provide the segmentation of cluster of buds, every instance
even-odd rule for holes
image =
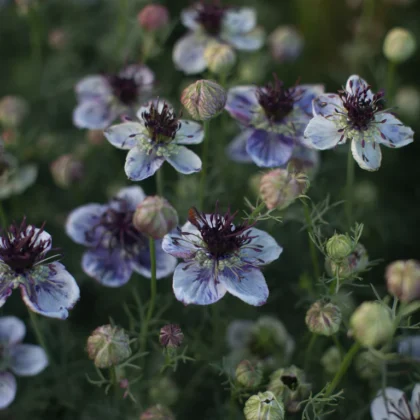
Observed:
[[[339,307],[328,301],[319,300],[313,303],[306,313],[305,321],[309,330],[313,333],[321,335],[330,336],[338,332],[341,323],[342,317],[341,311]]]
[[[266,391],[252,396],[246,401],[244,409],[244,413],[246,420],[260,420],[264,419],[271,420],[284,420],[285,416],[285,410],[282,401],[277,399],[273,393],[269,391]]]
[[[72,154],[64,154],[51,163],[50,168],[51,173],[54,181],[56,185],[62,188],[68,188],[72,185],[79,182],[83,178],[84,174],[84,166],[82,161]]]
[[[204,52],[204,57],[207,63],[208,69],[213,73],[217,75],[225,75],[229,73],[235,65],[236,61],[236,54],[234,49],[230,45],[213,41],[208,44]]]
[[[257,361],[243,360],[238,365],[235,372],[235,377],[238,383],[243,387],[247,389],[252,389],[257,387],[260,385],[263,378],[263,371],[261,363]]]
[[[388,292],[403,302],[409,302],[420,299],[420,262],[415,260],[406,260],[408,261],[398,260],[389,265],[386,270],[386,279]]]

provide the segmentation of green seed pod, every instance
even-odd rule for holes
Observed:
[[[320,300],[312,304],[306,314],[305,321],[308,328],[312,333],[328,336],[330,336],[338,332],[341,323],[342,317],[340,308],[332,303],[323,301]]]
[[[341,260],[348,256],[353,250],[353,242],[351,238],[347,235],[341,234],[335,234],[327,241],[326,248],[326,252],[329,258],[333,260]]]
[[[325,371],[328,375],[335,375],[338,371],[340,367],[342,359],[340,352],[338,348],[334,346],[328,348],[323,355],[320,360],[323,367]]]
[[[166,406],[171,406],[177,402],[179,395],[179,390],[175,382],[168,376],[164,376],[153,382],[149,390],[149,395],[152,402],[164,404]]]
[[[383,48],[383,52],[387,59],[395,63],[400,63],[405,61],[409,59],[414,53],[416,49],[416,40],[413,33],[403,28],[396,27],[390,30],[387,34],[384,41]]]
[[[360,378],[364,380],[368,380],[373,379],[379,376],[381,372],[382,363],[381,360],[369,351],[363,351],[358,354],[355,359],[354,365],[357,373]]]
[[[259,386],[262,380],[263,376],[263,371],[260,363],[247,360],[242,360],[238,365],[235,372],[235,376],[238,383],[245,388],[251,389]]]
[[[326,258],[325,264],[325,268],[328,274],[332,277],[336,277],[345,278],[350,276],[366,268],[368,264],[369,260],[368,255],[366,249],[362,244],[358,243],[352,253],[342,260],[335,261],[330,258]]]
[[[268,392],[259,393],[250,397],[246,402],[244,409],[244,413],[246,420],[284,420],[285,416],[285,412],[283,403],[276,399],[275,395],[271,392],[267,391]]]

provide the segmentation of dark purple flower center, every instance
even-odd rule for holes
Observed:
[[[342,90],[338,92],[344,107],[347,111],[347,121],[351,128],[362,131],[367,130],[370,123],[374,120],[375,114],[379,111],[383,110],[384,96],[384,91],[382,90],[372,96],[370,93],[370,86],[363,87],[358,87],[354,93],[350,93],[346,90]],[[350,81],[350,87],[353,88],[353,81]]]
[[[44,228],[45,222],[38,231],[34,226],[26,225],[26,218],[24,218],[20,225],[12,224],[7,231],[1,235],[0,252],[0,260],[18,274],[21,274],[25,271],[32,268],[35,264],[45,258],[48,249],[51,245],[51,238],[44,240],[39,240]]]
[[[230,214],[230,209],[223,215],[218,212],[218,207],[216,204],[216,211],[207,218],[205,214],[199,211],[195,208],[190,209],[188,219],[200,232],[208,252],[216,259],[223,259],[229,256],[243,246],[251,243],[255,236],[251,236],[251,232],[249,229],[253,226],[245,222],[236,226],[232,223],[237,213]],[[255,245],[254,248],[261,250],[263,246]]]
[[[137,100],[138,96],[138,90],[139,86],[134,77],[124,77],[117,75],[110,75],[108,78],[110,84],[113,90],[114,95],[124,104],[129,106],[134,104]]]
[[[159,113],[158,107],[152,103],[150,106],[149,111],[144,111],[141,115],[143,119],[151,137],[154,142],[159,143],[167,141],[170,139],[174,139],[178,130],[180,129],[181,125],[178,118],[168,105],[165,102],[162,109]]]
[[[274,83],[269,83],[263,88],[258,88],[257,93],[257,98],[268,119],[274,122],[280,122],[293,110],[294,104],[301,96],[301,91],[296,86],[289,88],[285,88],[283,82],[278,79],[276,75],[274,75]]]
[[[296,390],[299,384],[299,382],[296,376],[294,375],[282,375],[280,379],[289,389],[293,391]]]
[[[227,7],[222,6],[219,1],[215,0],[211,3],[202,2],[197,5],[198,16],[197,14],[196,21],[200,23],[208,34],[215,36],[219,34],[221,30],[222,22]]]

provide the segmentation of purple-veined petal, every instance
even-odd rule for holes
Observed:
[[[382,156],[380,145],[372,141],[367,142],[362,140],[360,141],[352,140],[351,145],[351,149],[353,157],[361,168],[370,171],[374,171],[378,170],[381,164]]]
[[[246,149],[249,155],[258,166],[263,167],[277,167],[286,163],[292,155],[294,145],[292,139],[284,135],[266,131],[264,130],[254,130],[250,138],[248,139]]]
[[[157,280],[168,276],[173,273],[177,264],[177,259],[171,255],[163,251],[162,246],[162,241],[158,240],[160,241],[155,241],[156,255],[156,270]],[[138,253],[137,257],[133,261],[133,269],[138,273],[143,276],[147,278],[151,278],[151,270],[150,253],[148,249],[146,249]]]
[[[177,146],[173,151],[170,156],[166,158],[167,162],[172,166],[179,172],[183,174],[189,174],[201,171],[202,164],[201,159],[193,152],[187,148],[183,146]]]
[[[110,125],[117,116],[116,112],[107,100],[98,99],[96,100],[87,100],[80,103],[75,109],[73,113],[73,122],[75,126],[79,128],[96,129],[105,129]]]
[[[254,161],[252,159],[246,151],[246,147],[248,139],[252,135],[253,131],[252,129],[250,130],[244,130],[234,138],[227,148],[227,153],[230,158],[234,161],[242,163],[250,163]]]
[[[187,144],[185,145],[193,144],[197,144],[201,143],[204,139],[204,131],[202,125],[196,122],[188,120],[179,120],[181,125],[175,136],[174,142],[178,144]]]
[[[17,376],[32,376],[36,375],[45,369],[48,365],[48,358],[43,348],[37,345],[25,344],[18,344],[12,349],[9,364],[10,368]]]
[[[126,158],[125,167],[125,172],[128,178],[133,181],[140,181],[147,178],[151,176],[160,168],[164,161],[163,157],[157,155],[155,151],[148,153],[142,150],[138,147],[133,147],[128,153]]]
[[[195,261],[181,262],[175,269],[173,280],[173,288],[175,296],[178,300],[186,304],[208,305],[216,302],[222,298],[226,292],[224,285],[217,280],[214,275],[214,268],[207,266],[201,266]]]
[[[246,33],[252,30],[256,25],[256,14],[255,9],[247,7],[243,7],[239,8],[231,8],[225,11],[222,22],[223,30],[233,34],[237,34]]]
[[[146,196],[142,188],[138,186],[132,186],[123,188],[116,194],[115,198],[125,201],[124,205],[128,204],[128,210],[135,210],[138,205],[144,200]],[[114,207],[114,203],[111,203],[111,206]]]
[[[375,115],[375,126],[379,132],[375,137],[375,141],[379,143],[383,144],[388,147],[395,148],[402,147],[413,142],[414,131],[410,127],[406,126],[398,119],[393,115],[389,113],[380,113]]]
[[[336,110],[338,110],[343,107],[342,101],[338,95],[330,93],[325,93],[327,94],[322,94],[318,96],[313,100],[312,105],[312,111],[315,117],[316,115],[325,116],[331,116],[337,114]]]
[[[173,60],[176,68],[182,71],[186,74],[195,74],[203,72],[207,67],[207,62],[204,57],[204,50],[210,38],[198,34],[194,32],[192,32],[179,39],[175,45],[173,51]]]
[[[91,246],[97,243],[103,232],[103,229],[99,227],[94,229],[94,226],[98,223],[102,213],[106,210],[106,206],[95,204],[87,204],[72,211],[68,216],[65,227],[67,235],[75,242],[82,245]]]
[[[111,251],[101,248],[85,251],[82,260],[82,267],[86,274],[93,278],[103,285],[109,287],[120,287],[128,282],[132,274],[131,260],[127,257],[124,257],[121,250],[117,248]]]
[[[17,386],[16,381],[14,375],[8,372],[0,372],[0,409],[4,409],[8,407],[12,403],[15,398]]]
[[[65,268],[60,262],[55,262],[36,267],[34,271],[26,276],[26,282],[20,285],[23,300],[28,307],[33,311],[48,317],[66,319],[68,316],[68,310],[73,308],[80,296],[80,290],[74,278]]]
[[[144,134],[142,133],[143,127],[142,125],[136,122],[125,122],[125,123],[114,125],[108,128],[104,132],[104,134],[107,139],[113,146],[123,150],[127,150],[132,148],[136,146],[140,137],[144,137]]]
[[[183,25],[187,28],[191,30],[195,30],[199,28],[200,24],[197,19],[199,14],[198,9],[196,6],[192,6],[184,9],[181,12],[181,21]]]
[[[2,274],[0,274],[0,307],[2,307],[5,303],[8,298],[12,293],[12,292],[15,287],[13,281]]]
[[[224,269],[219,271],[219,280],[225,287],[228,292],[249,304],[255,306],[260,306],[266,303],[268,298],[269,292],[264,276],[259,269],[248,265],[243,266],[225,267]]]
[[[237,33],[230,33],[226,32],[221,35],[222,39],[236,48],[236,49],[246,51],[255,51],[259,49],[263,46],[265,39],[265,32],[263,28],[259,27],[255,27],[252,31],[245,33],[235,34]]]
[[[83,101],[91,99],[107,98],[108,96],[112,94],[112,89],[105,77],[98,75],[92,75],[84,78],[77,83],[75,89],[79,101]]]
[[[233,350],[246,348],[252,336],[252,327],[254,324],[254,322],[247,320],[235,320],[229,324],[226,335],[227,339],[228,346]]]
[[[368,85],[366,81],[359,76],[357,75],[353,75],[348,78],[346,85],[346,91],[354,95],[361,92],[368,87]],[[368,88],[367,95],[367,99],[372,99],[373,95],[372,91]]]
[[[420,336],[419,335],[415,336],[411,336],[405,337],[401,339],[398,345],[398,353],[413,359],[418,362],[420,362]]]
[[[410,419],[410,409],[404,394],[401,390],[387,386],[385,389],[385,399],[381,390],[371,404],[370,409],[372,420],[393,420]]]
[[[181,228],[181,232],[186,232],[193,233],[190,235],[184,235],[180,234],[178,230],[174,230],[174,231],[164,236],[162,243],[162,249],[167,253],[176,257],[186,259],[192,257],[197,251],[198,247],[194,244],[201,240],[196,236],[199,232],[190,222],[186,222],[188,223]],[[195,230],[188,230],[191,225]]]
[[[304,133],[304,137],[303,142],[307,147],[314,148],[319,150],[323,150],[330,149],[334,147],[340,142],[342,135],[338,130],[334,122],[328,119],[318,115],[311,119]]]
[[[120,77],[129,78],[133,78],[139,87],[139,92],[150,90],[152,89],[155,78],[154,74],[149,67],[141,64],[133,64],[125,67],[119,74]]]
[[[276,241],[273,237],[266,232],[252,227],[248,232],[249,237],[252,238],[250,243],[241,247],[240,250],[240,256],[242,260],[254,265],[264,265],[278,259],[283,250],[283,249]]]
[[[4,346],[8,346],[13,345],[22,341],[26,333],[26,329],[25,325],[21,320],[16,317],[12,316],[5,316],[0,318],[0,343]]]
[[[253,118],[259,105],[256,93],[257,93],[257,88],[254,86],[238,86],[228,90],[227,99],[226,103],[225,108],[229,113],[232,117],[238,120],[243,124],[248,125]]]
[[[295,102],[295,106],[297,106],[303,110],[307,114],[312,116],[312,103],[315,98],[324,93],[324,85],[315,85],[305,84],[303,85],[299,85],[296,90],[299,92],[299,99]]]
[[[420,383],[417,383],[414,387],[412,392],[411,403],[411,407],[413,412],[414,418],[418,418],[420,415]]]

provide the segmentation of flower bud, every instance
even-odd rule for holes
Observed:
[[[296,173],[292,172],[287,169],[275,169],[263,175],[260,184],[260,194],[268,209],[283,209],[289,206],[297,198],[306,192],[309,186],[309,181],[306,175],[302,173]]]
[[[342,360],[340,351],[337,347],[333,346],[326,350],[322,357],[320,361],[326,373],[330,375],[335,375],[338,371],[340,367]]]
[[[414,35],[409,31],[403,28],[396,27],[390,30],[387,34],[384,41],[383,48],[383,52],[387,59],[395,63],[400,63],[405,61],[413,55],[416,48],[416,41]]]
[[[412,86],[406,86],[401,88],[396,92],[395,99],[395,103],[398,110],[399,115],[406,117],[406,118],[414,121],[420,113],[420,91],[416,87]]]
[[[159,30],[167,26],[169,22],[169,14],[168,9],[164,6],[157,4],[149,4],[144,7],[139,13],[137,17],[139,23],[142,28],[147,31],[154,31]]]
[[[263,377],[263,373],[262,368],[260,363],[247,360],[242,360],[238,365],[235,372],[235,376],[238,383],[244,387],[250,389],[255,388],[260,385]]]
[[[328,256],[333,260],[339,260],[343,259],[349,255],[353,250],[353,242],[351,238],[347,235],[341,234],[335,234],[327,241],[326,248],[326,252]]]
[[[99,327],[93,331],[87,342],[87,349],[89,357],[98,368],[108,368],[117,365],[126,359],[131,356],[131,350],[129,342],[129,338],[124,329],[110,325],[105,325]]]
[[[355,202],[361,206],[365,207],[374,207],[378,200],[378,190],[376,186],[373,182],[369,181],[362,181],[355,185],[354,192],[354,196]]]
[[[72,154],[66,154],[61,156],[53,162],[51,163],[50,168],[51,173],[55,183],[59,186],[63,188],[67,188],[74,184],[78,182],[83,178],[84,172],[84,167],[83,163],[79,160]]]
[[[292,26],[286,25],[284,26],[280,26],[275,29],[269,37],[268,41],[270,48],[272,57],[277,61],[281,63],[286,62],[290,62],[296,60],[302,51],[303,47],[303,38],[297,30]]]
[[[217,75],[221,75],[226,74],[233,68],[236,62],[236,54],[234,49],[229,45],[215,41],[209,43],[205,49],[204,53],[204,57],[207,63],[209,70],[213,73]]]
[[[151,407],[150,407],[144,412],[140,415],[140,420],[175,420],[175,418],[172,412],[167,408],[159,404],[156,405]]]
[[[305,321],[308,328],[312,333],[328,336],[330,336],[338,332],[341,323],[342,317],[340,308],[332,303],[323,301],[320,300],[312,304],[306,314]]]
[[[356,372],[361,379],[368,380],[378,377],[381,372],[382,364],[381,360],[369,351],[362,351],[355,357],[354,365]]]
[[[133,224],[137,230],[155,239],[161,239],[168,233],[178,225],[178,216],[176,211],[166,199],[158,196],[149,196],[144,199],[137,207],[133,217]]]
[[[0,101],[0,123],[7,127],[16,127],[20,125],[20,124],[28,113],[29,109],[28,104],[25,100],[19,97],[15,96],[4,96]]]
[[[391,339],[394,333],[394,328],[389,309],[379,302],[368,301],[361,304],[352,315],[350,319],[350,332],[358,342],[364,346],[369,347],[375,347],[386,342]]]
[[[387,266],[385,278],[386,278],[388,292],[399,299],[403,302],[410,302],[414,300],[420,299],[420,262],[413,260],[398,260]]]
[[[194,83],[186,87],[182,93],[181,98],[182,103],[193,119],[205,121],[215,117],[222,112],[225,106],[227,98],[227,94],[223,87],[214,81],[206,80],[199,80]]]
[[[178,399],[179,395],[179,390],[175,382],[171,378],[164,376],[154,381],[149,389],[149,395],[151,400],[156,403],[160,403],[166,406],[170,406],[176,403]]]
[[[272,392],[279,400],[283,401],[287,411],[294,414],[300,410],[299,404],[309,396],[311,389],[311,385],[306,382],[305,373],[300,369],[293,365],[289,367],[276,370],[270,377],[270,382],[267,389]]]
[[[179,325],[175,324],[168,324],[161,328],[159,340],[161,345],[166,348],[175,348],[179,347],[182,343],[184,339],[184,335]]]
[[[366,268],[368,264],[368,257],[367,252],[365,248],[362,244],[358,243],[351,254],[347,257],[340,261],[334,261],[330,258],[326,258],[325,264],[325,268],[328,274],[333,277],[339,276],[341,278],[345,278]]]
[[[284,420],[285,416],[284,406],[282,402],[276,399],[276,398],[272,392],[266,391],[252,396],[246,401],[244,409],[244,413],[246,420]]]

